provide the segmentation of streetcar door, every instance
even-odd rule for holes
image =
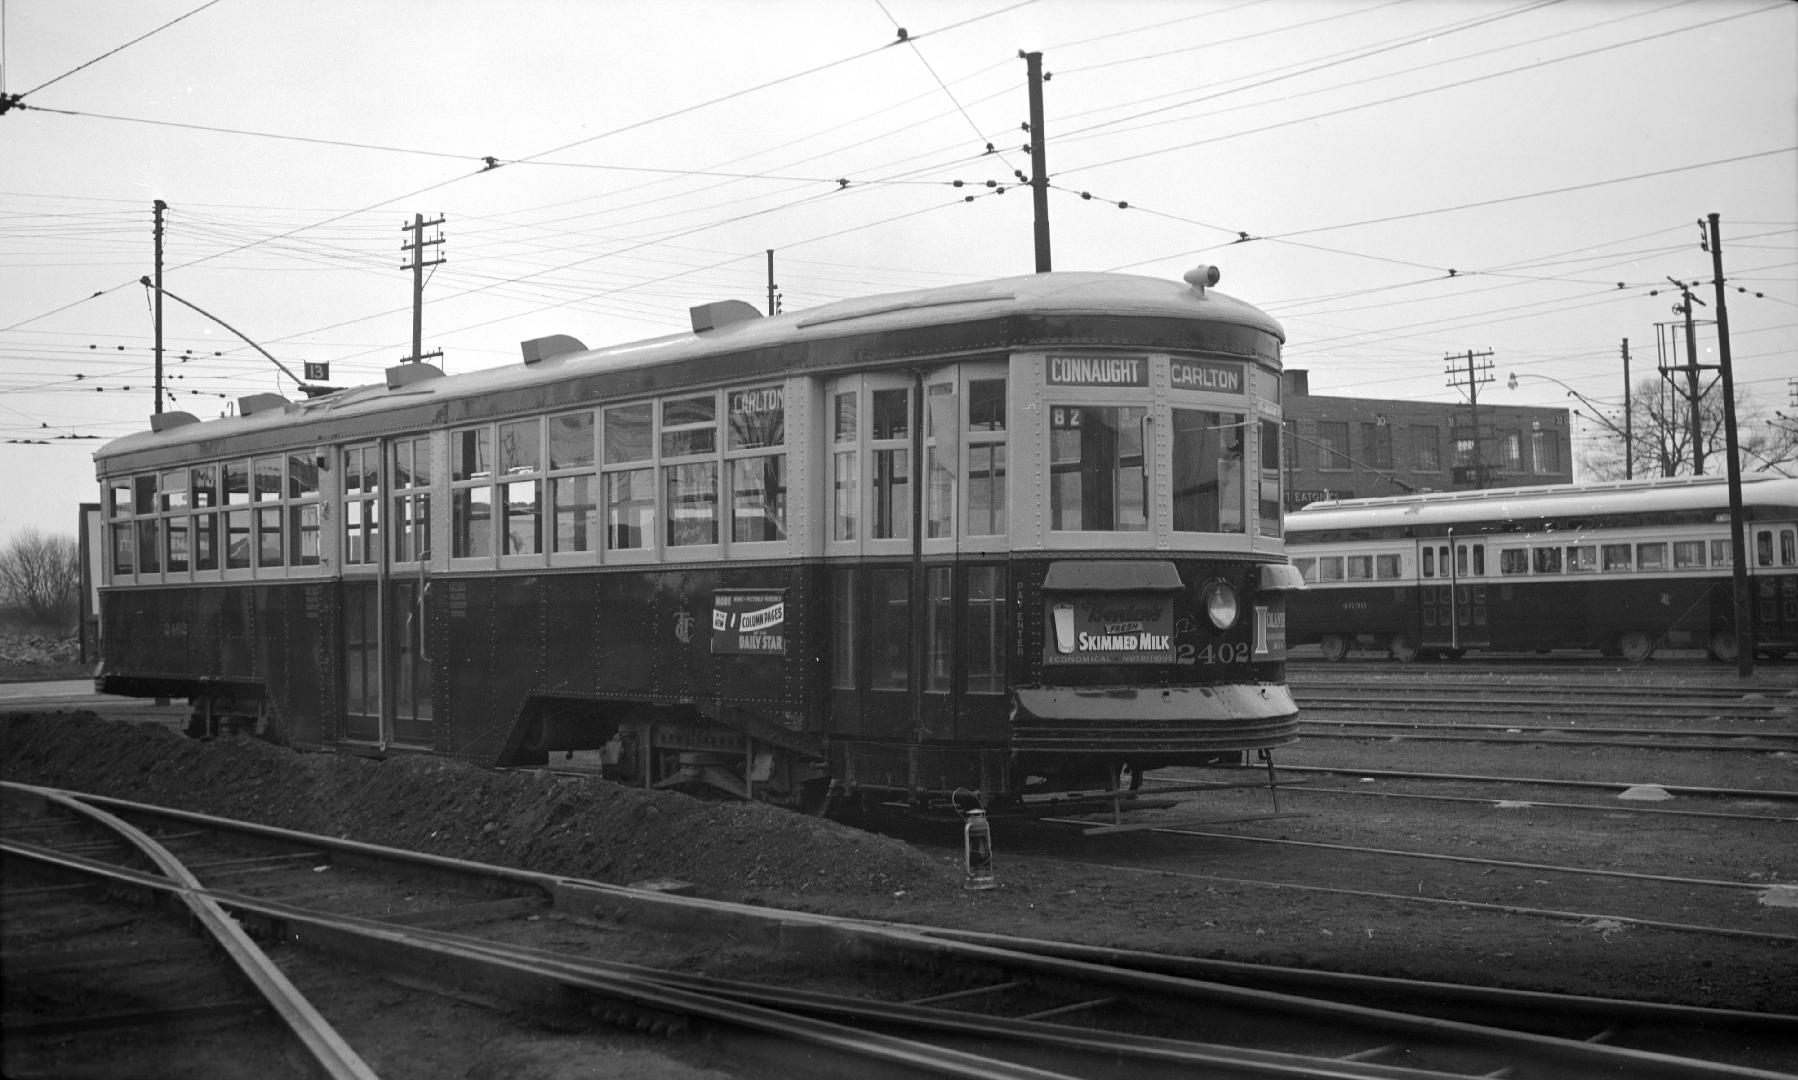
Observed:
[[[1486,550],[1483,541],[1457,541],[1455,545],[1455,561],[1453,569],[1455,632],[1455,650],[1490,645],[1488,586],[1485,580],[1486,568]]]
[[[1751,590],[1757,646],[1788,647],[1798,640],[1798,529],[1791,524],[1756,528],[1751,535],[1748,553]]]
[[[1418,599],[1419,647],[1429,649],[1451,649],[1457,647],[1457,619],[1452,547],[1446,540],[1418,540],[1417,560],[1418,570]]]

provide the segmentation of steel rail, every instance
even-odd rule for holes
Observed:
[[[1307,783],[1291,784],[1281,783],[1280,790],[1298,790],[1329,795],[1434,801],[1516,809],[1535,808],[1582,811],[1599,811],[1653,816],[1690,817],[1736,821],[1774,823],[1798,823],[1798,815],[1789,817],[1638,806],[1620,806],[1613,803],[1574,803],[1537,800],[1513,800],[1484,797],[1441,795],[1384,791],[1314,785]],[[1145,779],[1145,788],[1156,782],[1153,777]]]
[[[1525,714],[1549,711],[1583,711],[1590,714],[1633,716],[1643,712],[1649,703],[1595,701],[1569,698],[1497,699],[1486,697],[1471,701],[1464,697],[1396,697],[1366,696],[1310,698],[1299,692],[1294,698],[1302,710],[1353,711],[1380,710],[1398,712],[1433,710],[1470,714]],[[1777,707],[1744,706],[1739,704],[1694,706],[1682,703],[1672,705],[1652,704],[1655,714],[1673,719],[1714,719],[1718,718],[1773,719],[1792,716],[1792,707],[1784,703]]]
[[[115,832],[152,861],[169,881],[170,889],[227,954],[242,975],[280,1017],[290,1035],[305,1050],[311,1070],[330,1080],[379,1080],[375,1073],[260,949],[176,857],[144,832],[105,810],[55,790],[8,783],[7,787],[25,790],[48,802],[83,816]]]
[[[537,1001],[561,1000],[569,990],[590,991],[652,1014],[680,1014],[740,1026],[939,1075],[999,1080],[1047,1080],[1068,1075],[811,1019],[745,1001],[723,1003],[714,989],[696,993],[661,974],[635,976],[562,958],[542,960],[494,943],[345,916],[310,912],[276,902],[212,892],[217,902],[239,912],[305,926],[292,936],[313,947],[329,947],[363,960],[378,958],[390,964],[412,956],[421,976],[441,981],[449,964],[475,964],[488,974],[471,976],[516,998],[524,979]],[[1215,1007],[1270,1007],[1289,1017],[1365,1028],[1369,1032],[1415,1039],[1442,1051],[1499,1054],[1508,1068],[1526,1060],[1556,1076],[1581,1077],[1603,1072],[1642,1078],[1715,1078],[1719,1080],[1793,1080],[1788,1074],[1433,1017],[1419,1017],[1347,1003],[1327,1001],[1012,950],[870,924],[851,928],[861,944],[883,944],[903,952],[1022,970],[1035,977],[1103,982],[1143,996],[1183,997]],[[1171,1041],[1140,1040],[1136,1064],[1175,1068],[1173,1075],[1191,1075],[1194,1067],[1229,1070],[1204,1075],[1342,1078],[1340,1080],[1465,1078],[1470,1074],[1390,1067],[1338,1058],[1318,1059]],[[1044,1033],[985,1018],[949,1019],[932,1027],[961,1035],[1040,1040]],[[852,1001],[846,1009],[913,1025],[926,1017],[891,1007]],[[1067,1049],[1103,1050],[1103,1046],[1062,1030]],[[71,856],[66,858],[129,878],[138,873]],[[141,884],[166,889],[167,883],[137,876]],[[1381,1043],[1382,1049],[1399,1050],[1403,1044]]]
[[[1490,745],[1537,745],[1546,742],[1558,747],[1600,747],[1721,753],[1789,753],[1791,748],[1783,746],[1732,746],[1690,743],[1674,743],[1644,740],[1553,739],[1472,735],[1466,736],[1425,733],[1382,735],[1352,732],[1334,732],[1312,730],[1305,733],[1307,738],[1357,740],[1475,743]]]
[[[783,941],[792,933],[822,933],[831,938],[850,937],[878,941],[904,952],[922,951],[954,959],[956,954],[943,952],[944,946],[958,943],[968,932],[832,917],[719,901],[667,895],[501,867],[495,867],[275,828],[94,796],[81,797],[186,822],[281,839],[468,874],[486,872],[503,879],[534,884],[552,889],[558,910],[577,917],[621,909],[632,910],[639,921],[689,931],[702,916],[743,936],[760,935]],[[1708,1063],[1672,1058],[1675,1067],[1667,1075],[1713,1075],[1680,1070],[1711,1068]],[[1766,1076],[1792,1080],[1788,1074],[1735,1070],[1714,1073],[1720,1076]],[[1338,987],[1346,981],[1370,977],[1303,973],[1314,974]],[[1623,1066],[1612,1060],[1609,1067],[1624,1070],[1619,1075],[1661,1075]],[[1402,1024],[1415,1018],[1372,1010],[1372,1014]],[[1505,993],[1476,987],[1462,987],[1462,996]],[[1658,1062],[1661,1055],[1648,1055],[1638,1066]],[[1626,1010],[1642,1007],[1624,1001],[1617,1006]],[[1793,1018],[1774,1017],[1772,1023],[1789,1024]],[[1270,883],[1245,881],[1253,886]],[[1141,868],[1115,868],[1135,872]],[[1742,1014],[1753,1019],[1761,1014]]]
[[[474,941],[414,927],[322,912],[225,892],[189,887],[155,874],[0,838],[0,850],[8,855],[165,894],[196,896],[222,909],[305,926],[304,932],[291,935],[305,947],[322,947],[339,942],[339,952],[365,963],[417,957],[418,975],[441,982],[449,965],[470,961],[488,969],[479,978],[516,996],[521,979],[537,1002],[554,1001],[573,985],[651,1012],[684,1014],[757,1031],[762,1034],[795,1039],[863,1061],[870,1060],[931,1075],[981,1080],[1075,1080],[1063,1073],[998,1061],[977,1055],[800,1018],[757,1006],[708,1000],[705,995],[663,987],[652,980],[540,967],[498,954],[503,948],[482,942],[480,948],[462,947]],[[360,1075],[366,1080],[379,1080],[370,1072]]]
[[[1784,946],[1798,945],[1798,935],[1645,919],[1620,915],[1541,908],[1386,892],[1177,871],[1158,868],[1123,866],[1091,860],[1061,859],[1067,863],[1117,872],[1155,874],[1202,882],[1317,893],[1340,896],[1431,905],[1446,905],[1462,909],[1585,923],[1604,920],[1650,929],[1746,939]]]
[[[1397,727],[1417,729],[1438,729],[1446,731],[1485,731],[1557,734],[1606,735],[1662,735],[1691,738],[1798,740],[1798,732],[1773,732],[1660,728],[1585,726],[1578,727],[1555,724],[1515,724],[1495,723],[1485,724],[1437,723],[1407,720],[1331,720],[1300,722],[1335,727],[1374,728]]]
[[[1325,850],[1353,854],[1362,854],[1466,864],[1499,868],[1595,877],[1615,878],[1666,884],[1763,892],[1769,888],[1769,884],[1702,878],[1692,878],[1627,871],[1565,866],[1452,854],[1289,839],[1204,830],[1171,823],[1167,825],[1145,824],[1141,830],[1166,835],[1239,841],[1244,843]],[[1107,826],[1079,819],[1046,819],[1045,823],[1087,828],[1090,833],[1102,833],[1108,830]]]
[[[1624,791],[1639,787],[1655,787],[1674,795],[1772,801],[1798,801],[1798,791],[1767,789],[1716,788],[1658,783],[1651,781],[1604,781],[1517,777],[1326,766],[1299,765],[1283,762],[1277,767],[1283,772],[1399,779],[1419,779],[1458,782],[1499,783],[1522,787],[1527,786],[1562,787],[1593,790]],[[1253,768],[1259,771],[1259,766],[1239,766],[1235,768]]]

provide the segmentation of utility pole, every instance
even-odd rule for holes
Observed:
[[[1035,271],[1042,274],[1051,271],[1050,227],[1048,217],[1048,175],[1046,163],[1046,137],[1042,85],[1049,78],[1042,72],[1042,53],[1038,51],[1021,54],[1026,59],[1030,117],[1028,131],[1032,140],[1027,148],[1031,157],[1034,221]]]
[[[1688,400],[1694,471],[1694,475],[1703,475],[1703,461],[1704,457],[1701,408],[1703,393],[1700,383],[1700,367],[1696,351],[1695,326],[1693,315],[1693,303],[1703,305],[1703,301],[1694,297],[1686,284],[1670,277],[1668,278],[1681,292],[1682,302],[1674,307],[1674,312],[1683,315],[1686,341],[1686,362],[1683,366],[1688,382],[1688,388],[1684,395]],[[1661,372],[1664,376],[1674,369],[1665,369]]]
[[[412,351],[402,362],[420,362],[428,357],[422,351],[422,311],[424,279],[424,269],[428,266],[437,266],[445,261],[441,256],[426,262],[423,248],[443,244],[443,238],[441,234],[430,240],[423,239],[423,228],[439,226],[445,221],[441,216],[432,221],[426,222],[421,214],[415,214],[414,221],[408,225],[402,225],[402,231],[412,232],[412,241],[402,244],[401,250],[412,252],[412,262],[401,268],[413,270],[413,306]],[[441,357],[441,350],[432,350],[429,357]]]
[[[1732,360],[1725,302],[1726,293],[1721,254],[1720,214],[1713,212],[1708,215],[1709,246],[1712,255],[1721,382],[1724,401],[1726,468],[1730,508],[1735,633],[1737,645],[1738,676],[1744,678],[1752,676],[1754,667],[1755,635],[1748,591],[1746,542],[1743,533],[1743,513],[1733,390]]]
[[[1622,341],[1622,355],[1624,383],[1624,421],[1626,480],[1633,479],[1633,431],[1631,387],[1630,382],[1630,362],[1629,341],[1626,336]]]
[[[163,255],[164,215],[168,205],[162,200],[153,200],[154,221],[154,296],[153,300],[154,342],[154,414],[161,414],[163,410],[164,352],[163,325]]]
[[[1489,359],[1493,355],[1490,350],[1477,353],[1470,350],[1462,357],[1450,353],[1445,359],[1449,365],[1445,370],[1451,387],[1465,390],[1469,400],[1473,432],[1473,487],[1482,489],[1486,484],[1486,475],[1481,444],[1481,430],[1478,407],[1478,386],[1492,381],[1492,364]],[[1466,364],[1464,375],[1459,366],[1464,358]],[[1476,360],[1486,361],[1476,366]]]

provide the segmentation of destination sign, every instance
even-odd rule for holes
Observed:
[[[1245,392],[1244,367],[1235,363],[1197,360],[1172,360],[1170,364],[1170,381],[1172,389],[1214,392],[1218,393],[1241,394]]]
[[[1146,357],[1088,357],[1054,356],[1049,359],[1048,384],[1055,386],[1094,387],[1148,387],[1148,362]]]

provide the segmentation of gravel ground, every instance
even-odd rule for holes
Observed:
[[[1797,881],[1791,823],[1756,824],[1611,813],[1352,797],[1301,787],[1282,792],[1281,809],[1296,816],[1204,830],[1213,835],[1176,838],[1137,833],[1083,840],[1049,827],[1002,820],[994,825],[1001,888],[982,894],[962,890],[954,829],[924,830],[915,844],[784,811],[523,772],[494,773],[439,758],[299,754],[252,740],[191,741],[165,728],[101,720],[87,713],[8,717],[0,727],[0,775],[7,779],[107,794],[465,858],[617,883],[675,877],[716,898],[1237,960],[1798,1014],[1798,908],[1769,905],[1755,889],[1697,892],[1636,881],[1251,843],[1252,836],[1503,858],[1518,863],[1588,866],[1776,885]],[[1398,768],[1386,743],[1316,741],[1282,754],[1283,764],[1364,760]],[[1162,815],[1177,820],[1268,812],[1266,790],[1219,792]],[[1798,789],[1795,761],[1756,755],[1744,766],[1764,788]],[[1739,936],[1650,928],[1611,915],[1738,928]],[[1601,773],[1614,767],[1599,754],[1584,763],[1552,747],[1536,754],[1575,772]],[[1501,765],[1510,775],[1532,774],[1525,747]]]

